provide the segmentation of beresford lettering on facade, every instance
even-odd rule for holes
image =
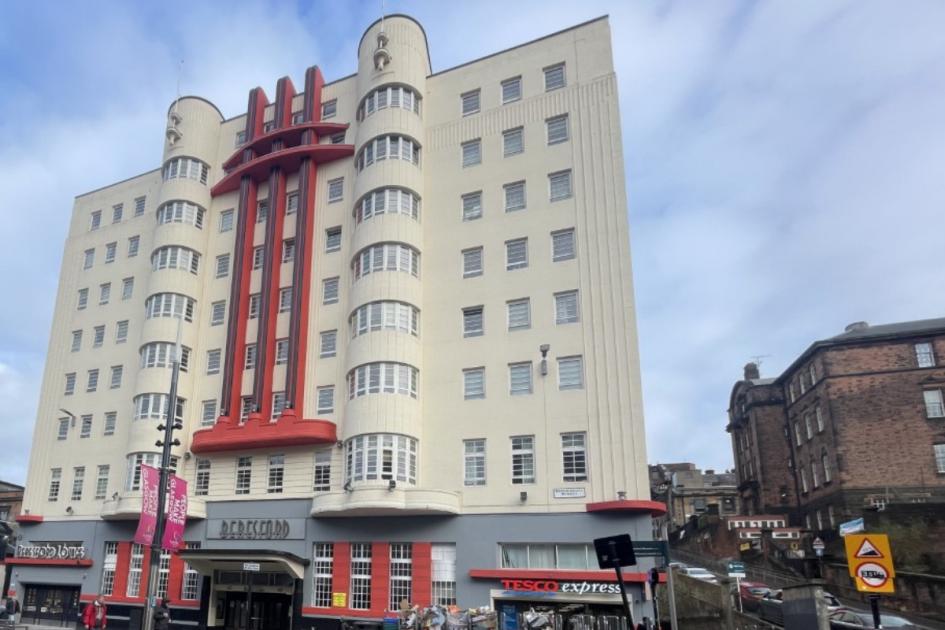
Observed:
[[[275,540],[300,539],[304,537],[304,524],[303,519],[212,519],[207,522],[207,538],[230,540]]]
[[[86,548],[79,543],[69,542],[42,542],[44,543],[24,544],[18,544],[16,547],[16,557],[36,559],[84,559],[86,556]]]

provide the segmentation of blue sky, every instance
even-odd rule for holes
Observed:
[[[945,37],[945,4],[936,0],[763,2],[642,0],[615,2],[472,2],[459,13],[454,3],[386,0],[387,12],[409,13],[425,24],[435,71],[610,13],[619,86],[650,462],[693,461],[709,469],[732,465],[725,413],[730,388],[751,356],[763,356],[762,375],[776,375],[812,341],[839,333],[852,320],[880,323],[945,316]],[[0,27],[0,168],[0,267],[7,308],[0,310],[0,425],[4,434],[0,479],[24,482],[64,240],[75,195],[160,166],[165,110],[175,95],[178,63],[183,58],[182,92],[207,97],[229,117],[241,113],[249,89],[259,84],[271,92],[277,78],[287,74],[300,86],[305,66],[318,63],[329,81],[355,71],[357,39],[380,12],[380,2],[306,2],[18,3],[7,5]]]

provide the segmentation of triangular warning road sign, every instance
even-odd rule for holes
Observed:
[[[884,558],[883,554],[872,544],[868,538],[865,538],[854,556],[858,558]]]

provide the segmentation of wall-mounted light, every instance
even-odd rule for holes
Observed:
[[[67,506],[66,511],[69,514],[73,514],[74,510],[73,510],[72,506]]]
[[[521,502],[523,502],[527,501],[528,495],[527,491],[521,491],[519,497]]]
[[[389,491],[393,491],[396,487],[396,482],[393,478],[389,480],[388,489]]]
[[[540,373],[542,376],[546,376],[548,372],[547,361],[547,354],[550,349],[550,344],[542,344],[539,349],[541,354],[540,369]]]
[[[623,501],[627,499],[627,492],[623,490],[617,492],[617,494],[618,500]]]
[[[60,408],[59,411],[67,415],[70,419],[70,425],[73,429],[76,425],[76,415],[63,408]]]
[[[343,490],[347,492],[352,492],[353,489],[350,481],[346,481],[344,485],[343,486]]]

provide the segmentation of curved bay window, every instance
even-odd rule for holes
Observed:
[[[184,295],[175,293],[159,293],[148,297],[146,301],[146,319],[161,317],[175,317],[179,319],[183,319],[188,322],[192,322],[194,313],[195,303],[194,299]]]
[[[192,249],[182,246],[173,245],[161,247],[155,250],[151,257],[152,271],[167,269],[175,269],[186,270],[195,275],[199,273],[200,254]]]
[[[162,172],[162,177],[165,182],[171,179],[184,178],[194,180],[206,185],[208,183],[209,171],[209,165],[198,159],[187,157],[171,158],[164,166]]]
[[[386,159],[398,159],[408,161],[418,165],[420,160],[420,147],[418,143],[408,137],[397,135],[386,135],[369,140],[358,153],[356,160],[356,167],[359,172],[368,166]]]
[[[346,480],[353,483],[394,480],[416,486],[417,464],[417,439],[397,434],[367,434],[351,438],[346,443]]]
[[[419,322],[419,309],[412,305],[406,303],[393,301],[378,301],[362,305],[355,310],[349,318],[352,338],[372,331],[385,330],[394,330],[418,336]]]
[[[140,350],[140,368],[170,368],[174,357],[175,347],[175,343],[171,342],[151,342],[142,346]],[[189,361],[191,349],[185,346],[181,346],[180,368],[182,372],[187,372],[189,367]]]
[[[161,464],[161,453],[149,452],[137,452],[131,453],[127,456],[127,468],[125,489],[132,492],[140,490],[141,472],[141,464],[159,468]],[[171,456],[169,463],[169,472],[173,474],[177,473],[178,459],[176,456]]]
[[[408,110],[420,115],[420,97],[418,93],[409,87],[398,85],[387,85],[374,89],[365,96],[359,106],[357,113],[357,120],[362,121],[377,111],[388,108],[400,108]]]
[[[418,195],[406,189],[398,188],[382,188],[365,194],[356,205],[354,213],[358,224],[375,216],[383,214],[403,214],[419,221],[420,205],[420,199]]]
[[[384,393],[407,395],[413,398],[418,398],[418,368],[402,363],[384,362],[375,362],[359,366],[351,370],[348,375],[349,399],[371,394]]]
[[[134,420],[154,420],[163,421],[166,419],[169,397],[167,394],[155,393],[145,393],[139,395],[134,398]],[[175,420],[179,422],[183,422],[185,399],[178,396],[176,403]]]
[[[205,212],[204,208],[192,203],[179,200],[164,203],[157,211],[157,221],[159,225],[174,223],[189,224],[201,229],[203,228],[203,224]]]
[[[355,257],[351,265],[355,280],[371,273],[382,271],[400,271],[408,273],[414,276],[419,276],[420,258],[419,252],[411,246],[399,243],[378,243],[362,249]]]

